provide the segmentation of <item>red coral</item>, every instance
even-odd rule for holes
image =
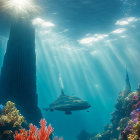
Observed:
[[[16,130],[14,137],[15,140],[49,140],[49,137],[53,131],[53,129],[51,125],[48,126],[48,129],[46,125],[47,123],[45,119],[42,119],[40,122],[41,129],[39,131],[37,127],[32,124],[30,124],[30,128],[29,131],[25,131],[25,129],[20,129],[20,133],[19,134]]]
[[[47,129],[45,118],[44,120],[43,118],[40,122],[41,130],[40,128],[39,135],[39,140],[49,140],[49,137],[53,130],[50,124]]]

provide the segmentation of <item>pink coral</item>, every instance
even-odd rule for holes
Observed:
[[[130,115],[132,120],[136,119],[138,116],[138,112],[135,110],[133,110]]]
[[[51,125],[48,126],[48,129],[46,125],[47,123],[45,119],[42,119],[40,122],[41,129],[40,130],[35,126],[32,124],[30,124],[30,128],[29,131],[25,131],[25,129],[21,129],[20,132],[19,134],[16,130],[14,137],[15,140],[49,140],[49,137],[53,131],[53,129]]]
[[[64,138],[62,137],[58,138],[58,136],[55,136],[54,140],[64,140]]]
[[[133,100],[138,100],[139,98],[139,96],[138,95],[134,95],[132,99]]]

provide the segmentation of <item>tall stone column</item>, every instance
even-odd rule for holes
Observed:
[[[31,123],[39,124],[38,123],[42,116],[40,111],[38,107],[38,100],[36,86],[36,63],[35,42],[35,31],[30,21],[25,19],[20,18],[14,21],[11,26],[9,38],[7,45],[7,48],[3,63],[3,66],[1,71],[0,80],[0,99],[1,101],[1,98],[3,103],[7,101],[8,100],[15,102],[20,111],[26,118],[28,122],[33,122]]]

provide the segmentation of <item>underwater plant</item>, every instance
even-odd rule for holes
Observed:
[[[15,108],[15,103],[14,103],[10,101],[9,100],[6,104],[6,106],[0,105],[0,140],[13,140],[13,132],[18,129],[23,127],[22,126],[22,125],[24,121],[24,117],[20,114],[19,110],[17,110],[16,106]]]
[[[6,104],[6,106],[4,106],[3,114],[0,116],[0,125],[4,124],[2,125],[10,124],[14,126],[12,127],[21,127],[21,126],[24,121],[24,117],[21,115],[20,114],[19,110],[17,110],[16,106],[15,108],[15,103],[14,103],[10,101],[9,100]]]
[[[124,130],[123,132],[122,130],[121,137],[122,135],[122,140],[139,140],[140,138],[140,106],[139,106],[140,104],[138,99],[137,101],[133,106],[134,110],[132,110],[132,112],[130,114],[131,120],[128,121],[128,125],[127,126]],[[138,95],[139,94],[138,91],[140,90],[137,90]],[[132,99],[133,101],[133,98]]]
[[[132,134],[130,134],[127,136],[128,140],[139,140],[140,138],[140,113],[138,117],[138,121],[133,127],[133,129]]]
[[[45,119],[41,119],[43,120],[40,120],[40,124],[41,128],[39,129],[35,126],[32,124],[30,124],[30,127],[28,131],[27,131],[24,129],[20,129],[20,130],[19,134],[18,131],[15,131],[14,139],[17,140],[49,140],[49,137],[52,133],[54,129],[53,129],[51,125],[50,125],[47,127],[46,125],[47,123]]]

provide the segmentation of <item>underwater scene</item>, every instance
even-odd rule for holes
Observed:
[[[0,140],[140,140],[140,0],[0,0]]]

